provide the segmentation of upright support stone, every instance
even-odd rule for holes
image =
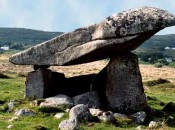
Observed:
[[[48,84],[50,80],[51,75],[51,71],[47,69],[40,69],[42,68],[35,70],[37,71],[29,72],[26,78],[26,82],[24,83],[26,83],[25,94],[25,98],[44,98],[46,94],[45,92],[46,92],[48,85]]]
[[[145,97],[142,81],[138,63],[138,59],[136,55],[131,53],[126,53],[128,54],[122,54],[112,57],[108,65],[107,66],[107,70],[106,89],[106,96],[109,106],[112,110],[126,113],[130,113],[140,111],[146,108],[147,106],[146,95]]]

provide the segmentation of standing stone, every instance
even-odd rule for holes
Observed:
[[[43,98],[45,97],[45,93],[48,86],[48,83],[50,78],[49,78],[51,75],[51,71],[47,69],[36,69],[38,70],[28,73],[28,74],[26,78],[26,83],[25,94],[25,98],[34,98],[32,99],[39,98]]]
[[[143,110],[147,107],[146,96],[145,96],[143,87],[142,80],[138,64],[138,60],[137,56],[131,53],[127,53],[125,54],[120,54],[116,56],[112,57],[107,67],[106,92],[106,97],[110,108],[114,111],[125,113],[132,113]]]

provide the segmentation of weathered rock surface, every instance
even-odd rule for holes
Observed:
[[[79,128],[77,121],[74,119],[67,119],[69,120],[65,120],[60,123],[58,127],[59,130],[78,130],[78,126]]]
[[[142,111],[141,112],[137,112],[137,113],[131,115],[131,118],[133,118],[135,123],[140,124],[144,122],[146,118],[146,113]]]
[[[87,93],[86,93],[73,97],[74,105],[82,104],[86,105],[90,108],[100,108],[100,102],[99,97],[97,93],[98,92],[92,91]]]
[[[35,71],[31,72],[27,74],[26,79],[25,85],[26,84],[25,88],[26,86],[25,91],[25,98],[34,98],[32,99],[39,98],[44,98],[46,93],[45,93],[47,89],[47,85],[49,82],[49,78],[51,75],[51,71],[47,69],[38,69]]]
[[[69,97],[65,95],[59,94],[59,95],[52,97],[44,99],[46,100],[40,104],[40,107],[56,107],[62,105],[64,105],[73,106],[73,102],[72,98]]]
[[[101,22],[99,24],[95,24],[85,28],[81,28],[69,33],[64,34],[54,38],[51,40],[45,42],[21,52],[14,55],[9,59],[12,63],[16,64],[27,65],[66,65],[84,63],[106,58],[111,56],[114,53],[119,53],[125,51],[130,51],[138,47],[142,43],[153,35],[160,30],[166,27],[175,25],[175,15],[163,10],[157,8],[149,7],[138,8],[129,10],[118,14],[114,14]]]
[[[70,110],[69,115],[69,119],[74,119],[78,121],[78,122],[84,120],[88,121],[92,119],[92,116],[89,111],[88,106],[83,104],[78,104],[80,105],[77,105]]]
[[[102,77],[105,78],[100,80],[103,81],[105,86],[100,85],[97,89],[95,88],[98,93],[102,93],[99,95],[104,95],[103,99],[104,101],[106,97],[106,106],[108,106],[107,110],[108,109],[110,109],[115,112],[118,112],[131,114],[140,111],[147,108],[147,103],[146,98],[143,87],[142,80],[138,64],[138,60],[137,56],[131,53],[127,53],[118,55],[112,57],[109,63],[106,68],[102,70],[104,72],[103,75],[107,75]]]

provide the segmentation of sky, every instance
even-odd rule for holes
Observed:
[[[81,27],[85,27],[99,22],[103,20],[114,13],[119,13],[126,10],[137,7],[145,6],[149,6],[156,7],[163,9],[175,14],[175,0],[0,0],[0,27],[7,27],[26,28],[46,31],[65,32],[69,32]],[[158,33],[160,35],[171,34],[175,34],[175,27],[171,27],[163,30]]]

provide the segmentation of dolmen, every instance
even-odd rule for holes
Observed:
[[[33,65],[35,71],[28,73],[26,80],[25,97],[28,98],[42,98],[52,96],[58,94],[65,94],[69,96],[76,96],[76,95],[91,91],[96,91],[100,98],[100,102],[102,107],[116,112],[131,113],[146,109],[148,106],[144,92],[141,76],[138,63],[138,57],[134,54],[130,52],[138,47],[156,33],[166,27],[175,25],[175,15],[170,13],[167,11],[152,7],[141,7],[122,12],[123,13],[114,14],[97,24],[91,25],[92,26],[76,29],[75,31],[63,34],[50,40],[13,55],[8,59],[11,63],[19,65]],[[77,77],[67,78],[63,74],[49,70],[49,66],[62,66],[75,65],[100,60],[106,58],[110,58],[109,64],[97,74],[85,75]]]

